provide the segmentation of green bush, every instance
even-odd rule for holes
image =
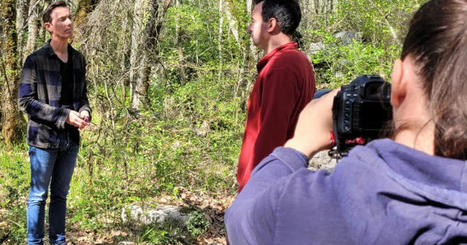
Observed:
[[[321,43],[326,48],[311,56],[316,70],[318,87],[335,88],[348,83],[357,77],[364,74],[377,74],[389,81],[392,68],[393,61],[399,57],[403,39],[406,32],[408,20],[413,13],[423,2],[407,0],[386,1],[370,0],[354,0],[350,1],[339,1],[334,12],[329,13],[325,18],[316,18],[312,25],[304,29],[304,35],[307,42]],[[342,31],[347,31],[358,34],[361,40],[356,40],[350,44],[344,44],[336,38],[335,34]]]
[[[27,145],[22,144],[9,151],[0,150],[0,239],[8,235],[8,241],[12,244],[22,244],[26,235],[26,202],[29,189],[29,166]],[[4,145],[0,145],[0,149],[5,149]]]
[[[193,237],[198,237],[203,234],[207,231],[210,225],[209,221],[208,221],[203,213],[198,211],[194,211],[190,213],[189,214],[189,218],[187,222],[185,224],[188,230]]]
[[[355,41],[348,45],[337,45],[334,43],[327,43],[327,48],[318,52],[317,54],[313,55],[313,62],[315,64],[317,81],[321,82],[318,86],[330,88],[336,88],[348,83],[357,77],[364,74],[374,74],[379,75],[389,81],[392,68],[393,61],[396,57],[400,46],[395,44],[389,47],[375,44],[358,42]]]

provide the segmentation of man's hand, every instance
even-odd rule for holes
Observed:
[[[293,138],[292,138],[286,142],[285,147],[290,147],[304,154],[309,158],[318,152],[325,149],[330,148],[331,144],[330,137],[330,133],[333,129],[332,114],[332,110],[333,100],[339,89],[336,89],[318,99],[313,99],[303,110],[300,114],[295,130]]]
[[[78,112],[71,110],[67,117],[66,122],[67,123],[80,129],[80,130],[85,128],[85,127],[89,125],[89,123],[84,120],[82,116]],[[89,119],[89,113],[86,111],[88,117]],[[82,114],[84,112],[83,110]]]
[[[84,120],[85,122],[90,123],[90,115],[88,111],[84,110],[80,112],[80,118]]]

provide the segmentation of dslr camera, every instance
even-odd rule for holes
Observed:
[[[332,111],[333,117],[333,129],[336,149],[329,154],[336,158],[341,158],[347,155],[349,150],[356,145],[362,145],[373,139],[379,138],[388,134],[391,129],[390,124],[392,120],[392,108],[390,103],[391,85],[379,76],[375,75],[364,75],[357,78],[347,85],[342,86],[340,91],[334,98]]]

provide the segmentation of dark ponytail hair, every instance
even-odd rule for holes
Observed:
[[[401,57],[402,60],[408,56],[413,58],[419,70],[418,72],[422,79],[424,88],[435,126],[434,146],[435,155],[466,160],[467,156],[467,0],[431,0],[424,4],[416,13],[411,21],[409,30],[403,46]]]

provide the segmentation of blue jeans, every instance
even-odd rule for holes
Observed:
[[[49,184],[51,196],[49,210],[49,236],[51,244],[66,244],[65,237],[65,227],[66,201],[69,188],[76,162],[79,146],[75,145],[64,150],[46,150],[30,146],[29,149],[31,176],[30,191],[28,199],[27,212],[28,244],[43,244],[44,230],[45,204],[47,199]]]

